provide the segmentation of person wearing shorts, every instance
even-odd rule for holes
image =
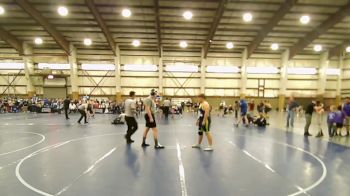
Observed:
[[[240,121],[237,125],[237,127],[240,122],[241,122],[247,126],[249,125],[248,118],[247,119],[248,106],[247,102],[243,99],[240,100],[240,101],[241,117],[239,121]]]
[[[341,134],[343,128],[344,124],[343,124],[346,117],[346,115],[342,109],[342,107],[340,106],[338,106],[337,111],[335,113],[335,121],[337,130],[335,135],[338,136],[342,136],[342,132]]]
[[[198,132],[199,136],[198,139],[198,143],[192,146],[194,148],[201,148],[201,144],[203,139],[204,132],[206,136],[208,141],[208,147],[205,148],[204,151],[212,151],[213,149],[212,145],[213,141],[212,136],[210,130],[211,121],[210,114],[210,107],[209,103],[205,100],[205,96],[206,95],[203,94],[199,95],[200,106],[199,107],[197,123],[196,123],[199,128]]]
[[[150,129],[152,129],[155,143],[155,149],[163,149],[164,147],[158,141],[158,131],[155,119],[155,115],[154,114],[156,105],[155,102],[156,96],[156,92],[153,90],[152,89],[150,96],[144,100],[145,110],[146,111],[145,115],[146,127],[144,132],[143,137],[142,147],[146,147],[150,145],[146,143],[146,141],[147,135]]]

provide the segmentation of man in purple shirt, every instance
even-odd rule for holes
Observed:
[[[350,98],[348,97],[347,96],[346,101],[343,106],[343,111],[345,115],[345,125],[347,133],[346,137],[347,136],[349,136],[350,134]]]

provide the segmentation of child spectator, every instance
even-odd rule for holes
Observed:
[[[345,115],[343,111],[342,112],[342,107],[340,106],[338,106],[335,117],[335,121],[337,129],[336,135],[338,136],[342,136],[341,133],[343,127],[343,123],[345,118]]]
[[[327,120],[328,128],[329,137],[333,137],[335,135],[336,131],[336,124],[335,120],[336,114],[335,106],[333,105],[330,106],[330,111],[327,116]]]

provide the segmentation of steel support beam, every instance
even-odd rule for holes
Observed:
[[[97,8],[94,3],[94,0],[85,0],[86,3],[89,9],[93,15],[102,31],[106,38],[108,43],[114,54],[116,53],[116,44],[111,33],[110,32],[105,22],[102,18]]]
[[[0,27],[0,39],[1,39],[7,43],[12,47],[19,52],[20,55],[23,55],[24,51],[23,50],[23,45],[22,41],[19,40],[13,35],[9,32],[7,31],[2,27]]]
[[[221,0],[217,9],[214,20],[210,28],[209,33],[206,39],[204,46],[204,58],[206,58],[212,41],[218,26],[223,15],[225,9],[226,3],[227,5],[228,0]]]
[[[349,15],[350,11],[350,3],[348,3],[322,23],[312,31],[298,41],[295,45],[290,48],[290,59],[301,52],[302,50],[310,44],[321,35],[325,33],[331,28],[338,23],[342,21],[343,21],[343,19]]]
[[[285,0],[285,1],[280,7],[278,10],[269,21],[260,31],[253,41],[252,41],[248,47],[248,59],[253,53],[259,46],[263,41],[264,39],[273,29],[284,17],[292,8],[297,2],[297,0]]]
[[[51,35],[56,42],[65,52],[68,56],[70,54],[70,50],[69,43],[62,34],[58,32],[40,12],[32,6],[30,2],[27,1],[29,0],[15,0],[16,3],[25,11],[35,20],[42,26],[43,26],[46,31]]]

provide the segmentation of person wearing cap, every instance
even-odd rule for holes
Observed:
[[[156,92],[153,90],[152,89],[150,96],[148,97],[144,100],[145,110],[145,115],[146,127],[144,132],[143,137],[142,147],[146,147],[150,145],[146,143],[146,141],[147,135],[150,129],[152,129],[155,143],[155,149],[163,149],[164,147],[158,141],[158,130],[156,125],[155,116],[154,114],[156,105],[155,102],[156,96]]]

